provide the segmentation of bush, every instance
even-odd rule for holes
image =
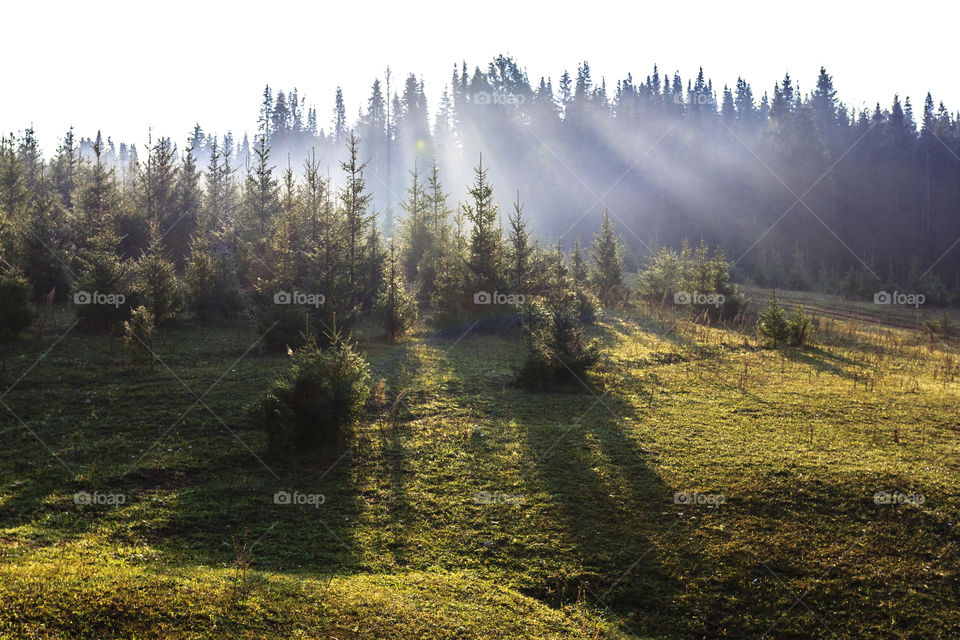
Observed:
[[[665,247],[650,259],[646,268],[638,274],[639,293],[652,304],[658,305],[673,302],[682,304],[692,317],[706,317],[712,322],[734,319],[745,311],[747,303],[736,286],[730,282],[730,263],[726,261],[724,254],[718,248],[712,255],[703,241],[694,253],[685,241],[679,253]]]
[[[960,334],[960,328],[957,323],[951,320],[946,312],[944,312],[939,320],[935,319],[927,319],[922,322],[923,326],[929,332],[931,336],[948,337],[954,337]]]
[[[292,353],[292,366],[288,375],[274,382],[251,410],[253,421],[267,432],[269,449],[274,453],[335,443],[349,426],[361,417],[369,392],[369,367],[363,355],[335,329],[327,337],[331,346],[321,349],[313,338],[307,337],[307,344]]]
[[[536,388],[559,383],[569,383],[582,379],[587,370],[599,360],[600,345],[598,340],[586,340],[581,322],[584,306],[578,295],[558,247],[549,260],[549,273],[544,296],[535,298],[525,307],[522,317],[525,338],[528,348],[528,358],[519,371],[519,380],[522,385]]]
[[[768,344],[774,348],[783,344],[788,344],[792,346],[802,346],[808,341],[812,331],[812,322],[803,309],[802,305],[798,305],[791,317],[787,319],[785,311],[774,292],[768,302],[767,308],[760,314],[758,328],[760,335],[768,340]]]
[[[528,306],[524,315],[524,333],[528,351],[527,359],[519,370],[519,380],[522,385],[533,388],[540,388],[557,384],[567,384],[582,380],[588,369],[598,362],[600,349],[599,339],[586,340],[576,309],[550,309],[538,299]]]
[[[142,362],[147,359],[153,367],[152,342],[155,331],[155,319],[153,315],[145,306],[141,305],[132,311],[130,319],[124,322],[123,343],[125,352],[130,360],[134,362]]]

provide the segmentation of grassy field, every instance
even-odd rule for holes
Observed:
[[[801,349],[767,350],[742,332],[693,324],[666,310],[638,309],[607,314],[591,332],[603,339],[605,360],[584,384],[534,395],[516,386],[514,370],[525,358],[520,335],[480,333],[468,326],[438,336],[426,325],[399,345],[379,340],[375,326],[360,325],[357,335],[380,385],[365,420],[337,448],[279,460],[266,457],[264,433],[251,429],[244,408],[290,364],[286,355],[262,352],[252,328],[174,326],[160,332],[155,368],[125,365],[119,337],[79,334],[66,310],[6,359],[0,443],[0,638],[818,638],[948,638],[960,636],[960,536],[954,527],[960,513],[960,345],[910,328],[916,314],[895,310],[890,315],[828,296],[786,293],[783,300],[817,309],[815,344]],[[278,491],[298,494],[286,504],[274,501]],[[92,504],[76,504],[76,494],[90,495]]]

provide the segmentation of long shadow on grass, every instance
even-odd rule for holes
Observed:
[[[157,477],[156,488],[142,491],[126,518],[135,522],[132,531],[167,552],[168,560],[194,564],[230,564],[237,560],[238,548],[246,544],[255,568],[262,570],[329,574],[354,562],[353,523],[360,509],[349,473],[351,452],[347,445],[294,454],[282,459],[262,457],[271,470],[264,469],[242,445],[225,443],[223,451],[212,451],[201,467],[185,470],[190,479],[178,487],[171,487],[169,473],[149,468],[117,478],[117,482]],[[238,432],[240,436],[255,443],[251,433]]]
[[[675,489],[668,487],[648,463],[649,455],[635,440],[624,419],[636,420],[629,405],[575,382],[562,390],[534,393],[512,384],[504,389],[500,377],[484,381],[483,370],[504,368],[496,354],[509,353],[515,366],[522,361],[524,348],[508,336],[498,348],[491,337],[483,341],[465,340],[448,357],[450,371],[461,384],[457,400],[475,411],[478,427],[465,444],[470,461],[468,473],[492,504],[473,505],[465,521],[482,544],[475,552],[485,559],[485,566],[496,566],[524,592],[557,607],[581,598],[600,609],[608,609],[627,620],[630,628],[639,634],[689,628],[691,634],[710,632],[675,605],[679,596],[685,592],[685,574],[710,574],[713,560],[685,540],[678,506],[673,503]],[[493,490],[500,489],[501,500],[499,504]],[[693,609],[709,609],[708,602]]]
[[[356,528],[364,516],[366,499],[378,500],[379,495],[368,495],[366,478],[357,477],[355,470],[357,459],[369,458],[371,426],[361,425],[349,432],[337,443],[279,455],[267,455],[264,435],[239,412],[234,413],[236,438],[213,422],[212,430],[219,433],[215,442],[209,441],[203,446],[210,456],[192,470],[203,473],[203,477],[178,490],[167,518],[146,519],[146,533],[172,554],[190,562],[231,564],[236,558],[236,546],[251,546],[254,569],[315,574],[348,573],[364,566],[365,540],[358,540]],[[367,344],[374,377],[390,377],[394,370],[408,366],[407,350],[376,340]],[[403,510],[404,466],[401,458],[391,456],[391,509]],[[271,373],[246,394],[244,404],[254,401],[272,377]],[[226,393],[224,402],[233,399]]]
[[[857,374],[843,367],[863,366],[862,364],[848,357],[832,353],[820,347],[814,346],[808,346],[801,349],[787,349],[782,351],[783,356],[790,361],[811,366],[819,372],[826,372],[848,380],[857,379]]]
[[[668,627],[677,632],[690,624],[689,612],[677,610],[676,601],[686,588],[677,566],[684,567],[684,574],[709,573],[710,558],[687,545],[682,534],[687,525],[680,517],[680,509],[673,501],[675,493],[648,464],[649,455],[624,428],[622,419],[629,416],[629,408],[608,396],[601,401],[585,391],[574,396],[579,402],[553,394],[528,396],[531,404],[545,408],[554,405],[570,407],[562,419],[550,421],[535,417],[542,411],[530,411],[520,422],[521,435],[525,438],[529,468],[526,483],[532,495],[547,502],[546,509],[561,527],[560,536],[571,557],[561,564],[580,568],[577,583],[568,586],[579,588],[583,583],[587,600],[623,616],[634,633],[655,633]],[[574,594],[564,593],[565,600]]]

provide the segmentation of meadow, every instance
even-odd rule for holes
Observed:
[[[364,419],[336,446],[283,458],[268,456],[264,432],[253,428],[246,409],[290,365],[287,354],[265,349],[249,322],[204,328],[182,321],[157,334],[153,367],[126,362],[120,338],[77,330],[70,309],[56,309],[35,337],[16,346],[5,357],[0,435],[0,638],[832,638],[947,638],[960,636],[960,536],[954,527],[960,513],[960,342],[923,331],[914,311],[847,302],[832,296],[785,292],[781,299],[813,310],[815,333],[810,344],[799,348],[765,349],[749,328],[700,325],[671,308],[643,305],[607,312],[587,332],[603,340],[603,360],[586,378],[571,386],[534,393],[515,384],[525,350],[518,330],[489,331],[466,325],[439,334],[423,319],[408,339],[386,342],[374,322],[361,322],[353,334],[371,364],[375,388]],[[750,289],[751,308],[762,306],[763,290]]]

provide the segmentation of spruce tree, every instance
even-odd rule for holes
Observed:
[[[95,330],[106,329],[117,329],[125,318],[129,316],[129,307],[134,297],[132,262],[117,255],[119,239],[111,229],[104,229],[89,238],[78,254],[76,267],[77,281],[74,285],[72,295],[73,305],[82,327]],[[93,298],[94,294],[113,297],[114,304],[100,302]]]
[[[191,146],[187,148],[177,175],[175,186],[175,218],[171,223],[170,228],[165,231],[164,240],[175,263],[179,266],[183,265],[187,255],[189,242],[197,227],[202,203],[202,193],[200,187],[201,174],[197,167],[197,158],[195,154],[195,148]]]
[[[34,291],[41,295],[53,293],[57,302],[66,299],[69,287],[69,270],[68,263],[73,250],[69,235],[69,219],[59,196],[52,187],[40,189],[29,207],[27,227],[21,243],[18,262],[27,276]]]
[[[599,340],[586,340],[581,323],[579,305],[572,280],[565,262],[559,241],[548,257],[548,274],[545,294],[535,300],[524,316],[524,333],[529,355],[519,371],[519,382],[525,386],[537,388],[551,386],[557,383],[572,383],[577,380],[582,381],[587,369],[596,363],[599,357]]]
[[[359,138],[351,131],[347,144],[348,159],[339,163],[347,181],[340,192],[340,206],[342,210],[347,258],[348,294],[351,305],[359,304],[363,292],[368,289],[362,277],[363,244],[366,239],[372,222],[368,210],[371,197],[367,192],[364,175],[365,163],[359,162]]]
[[[388,338],[394,340],[406,333],[414,324],[417,314],[417,307],[415,298],[406,289],[403,279],[403,271],[398,250],[394,241],[390,241],[389,248],[382,285],[376,307],[376,312],[379,316],[383,327]]]
[[[765,338],[771,346],[775,348],[779,345],[787,341],[789,334],[789,326],[784,309],[779,302],[775,290],[768,301],[767,307],[760,315],[758,321],[758,330],[761,336]]]
[[[600,233],[595,235],[591,247],[591,279],[598,297],[605,306],[611,306],[622,299],[622,290],[623,250],[620,238],[609,219],[609,212],[605,209],[601,225]]]
[[[113,229],[116,210],[119,205],[120,196],[117,189],[114,169],[105,162],[102,142],[99,132],[93,147],[94,161],[84,173],[80,187],[79,206],[80,211],[77,220],[78,229],[74,233],[82,239],[91,237],[100,231]]]
[[[402,265],[404,276],[408,282],[414,282],[420,279],[419,267],[424,257],[430,250],[434,239],[431,229],[431,222],[428,217],[428,199],[415,162],[414,169],[410,172],[411,182],[407,190],[407,199],[400,204],[405,214],[400,229],[403,246],[402,259]]]
[[[482,292],[492,293],[501,287],[503,273],[503,254],[502,233],[497,221],[497,208],[493,201],[493,191],[487,177],[487,170],[483,168],[481,155],[479,164],[474,169],[474,184],[468,191],[473,201],[461,205],[465,217],[471,224],[467,263],[468,293],[472,296]],[[478,308],[474,311],[483,310]]]
[[[78,180],[79,156],[72,125],[58,146],[57,154],[52,166],[53,170],[52,178],[55,189],[59,195],[63,206],[68,210],[73,209]]]
[[[165,255],[165,248],[158,229],[154,227],[151,234],[150,244],[136,264],[137,288],[144,304],[151,314],[157,327],[176,316],[182,307],[182,295],[174,264]]]
[[[439,177],[439,167],[433,162],[425,191],[428,226],[430,237],[427,249],[417,265],[419,294],[423,300],[429,300],[436,289],[435,283],[440,267],[440,262],[450,240],[450,232],[448,219],[451,213],[447,201],[448,196],[443,190]]]
[[[518,191],[513,213],[509,215],[509,231],[507,241],[508,248],[507,275],[510,293],[527,295],[531,293],[531,282],[532,260],[536,248],[527,226],[527,221],[523,215],[523,209]]]
[[[442,244],[443,249],[437,264],[437,272],[434,280],[435,286],[431,298],[431,304],[436,314],[436,322],[442,327],[457,325],[462,318],[467,307],[468,270],[466,264],[467,243],[464,230],[465,217],[461,209],[454,217],[454,225],[448,242]]]
[[[211,240],[211,234],[200,228],[191,241],[184,273],[186,306],[200,322],[209,322],[217,318],[232,319],[238,312],[242,303],[234,272],[226,257],[216,251]]]
[[[259,277],[267,277],[271,274],[269,268],[264,262],[269,225],[279,206],[277,181],[273,175],[273,168],[270,164],[270,148],[267,144],[265,136],[259,135],[254,150],[254,166],[248,171],[244,187],[243,201],[237,226],[238,246],[238,267],[244,284],[251,284]]]

